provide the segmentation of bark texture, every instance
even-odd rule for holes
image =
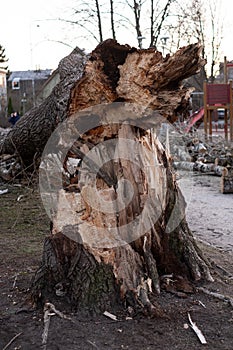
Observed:
[[[28,165],[32,163],[35,158],[40,156],[48,139],[59,123],[63,121],[67,116],[67,111],[69,104],[70,96],[70,92],[73,86],[82,76],[87,58],[83,51],[76,47],[70,55],[62,59],[58,68],[59,69],[60,81],[55,87],[49,97],[38,107],[32,109],[25,114],[19,121],[16,126],[9,133],[2,144],[0,144],[0,150],[1,154],[18,154],[24,163]]]
[[[53,213],[51,235],[45,242],[42,264],[35,277],[32,288],[32,296],[36,302],[57,296],[70,301],[75,307],[99,310],[112,310],[115,304],[129,305],[153,314],[160,314],[160,307],[150,300],[152,296],[160,293],[161,286],[167,289],[166,276],[174,276],[174,288],[188,292],[193,290],[190,282],[202,279],[212,280],[208,266],[189,229],[185,217],[185,202],[176,182],[175,175],[171,165],[169,153],[160,142],[157,135],[165,118],[171,121],[175,120],[178,113],[185,109],[189,92],[181,83],[183,79],[199,71],[205,62],[200,58],[200,46],[196,44],[181,49],[174,55],[163,58],[161,54],[151,49],[140,50],[120,45],[115,40],[107,40],[99,45],[90,55],[81,77],[72,86],[67,114],[71,130],[79,132],[79,137],[70,147],[62,164],[64,168],[63,185],[55,192],[56,209]],[[82,159],[74,174],[69,174],[69,158]],[[42,177],[47,175],[47,167],[41,164]],[[66,142],[59,133],[61,148]],[[54,172],[54,178],[58,178],[58,173]]]

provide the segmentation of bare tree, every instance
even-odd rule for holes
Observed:
[[[106,37],[116,39],[124,39],[125,30],[127,30],[127,41],[132,45],[136,45],[141,49],[143,41],[147,47],[156,47],[156,49],[173,53],[180,47],[199,41],[202,45],[202,58],[207,58],[208,66],[212,80],[216,72],[214,70],[219,60],[219,56],[221,45],[221,36],[223,24],[221,24],[220,1],[210,0],[207,5],[203,0],[111,0],[107,2],[100,0],[85,2],[81,0],[77,0],[73,14],[66,22],[76,25],[80,28],[78,35],[87,39],[94,38],[95,42],[101,43]],[[165,42],[160,42],[162,37],[170,38]]]
[[[174,1],[175,0],[167,0],[166,4],[165,4],[159,12],[159,14],[157,8],[155,10],[155,7],[154,0],[151,0],[151,19],[150,38],[150,47],[156,47],[165,21],[169,14],[169,10],[171,5]],[[158,7],[158,3],[155,6]]]
[[[216,64],[219,60],[219,55],[223,29],[223,25],[222,21],[220,24],[220,18],[219,13],[220,15],[221,10],[218,3],[214,2],[211,2],[209,6],[210,11],[211,27],[211,62],[210,77],[210,81],[213,83],[215,79],[215,66]]]
[[[102,42],[103,40],[102,25],[101,15],[100,10],[99,0],[95,0],[96,11],[98,23],[99,37],[99,42]]]
[[[110,10],[111,24],[112,38],[115,39],[116,39],[115,27],[114,16],[114,1],[112,0],[110,0]]]
[[[216,73],[214,70],[217,62],[219,62],[219,57],[223,28],[223,18],[221,14],[221,1],[214,1],[210,0],[207,5],[203,0],[192,0],[191,2],[187,0],[176,0],[176,6],[175,19],[173,24],[168,29],[172,42],[173,47],[171,50],[176,50],[180,46],[189,44],[193,42],[200,42],[202,45],[202,57],[207,59],[208,64],[205,69],[209,69],[211,80],[212,82]]]
[[[141,18],[142,4],[143,4],[142,0],[139,0],[138,2],[135,0],[133,0],[133,3],[127,0],[127,3],[130,8],[133,12],[134,16],[134,26],[136,31],[138,46],[141,50],[142,46],[142,41],[143,39],[141,27]]]
[[[172,24],[170,24],[167,30],[171,39],[170,41],[171,45],[170,50],[175,50],[184,45],[185,44],[189,44],[192,42],[200,42],[202,46],[202,50],[201,54],[203,59],[206,59],[206,34],[204,29],[206,20],[205,17],[204,4],[202,0],[193,0],[191,1],[176,1],[176,10],[174,13],[176,21]],[[192,77],[191,85],[195,87],[197,91],[202,91],[203,87],[203,83],[207,78],[207,74],[205,66],[203,66],[198,74]]]

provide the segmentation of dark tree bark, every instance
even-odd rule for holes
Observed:
[[[177,289],[187,291],[192,290],[192,282],[199,280],[212,280],[207,262],[198,247],[188,227],[185,217],[185,202],[177,184],[168,153],[157,138],[156,133],[165,119],[174,120],[178,110],[184,108],[189,91],[181,86],[182,79],[196,73],[204,63],[200,56],[200,47],[196,44],[180,49],[174,56],[163,59],[161,55],[153,50],[138,50],[117,44],[115,40],[108,40],[98,46],[91,54],[82,77],[73,86],[69,102],[69,125],[72,132],[79,131],[79,138],[67,149],[67,155],[61,162],[66,170],[68,157],[83,159],[77,176],[63,178],[63,184],[54,191],[52,200],[56,197],[56,207],[52,215],[52,224],[51,234],[45,241],[42,263],[35,276],[32,287],[32,298],[36,303],[59,296],[77,308],[92,309],[98,311],[113,310],[116,305],[131,306],[156,315],[161,314],[161,308],[151,299],[160,293],[161,285],[165,286],[163,276],[173,274]],[[45,158],[41,165],[41,178],[46,187],[46,180],[49,176]],[[60,175],[60,166],[54,166],[52,173],[55,181]],[[89,150],[94,151],[94,158],[89,157]],[[60,145],[64,141],[59,131]],[[110,104],[116,101],[124,101],[120,103]],[[41,193],[46,196],[46,188]],[[97,169],[102,160],[99,172]],[[48,189],[48,197],[52,196]]]
[[[0,150],[1,154],[12,154],[16,153],[20,156],[24,163],[28,165],[32,164],[35,157],[40,156],[48,139],[59,123],[63,121],[67,116],[67,110],[69,106],[70,92],[74,84],[82,77],[86,60],[86,54],[76,47],[70,55],[62,59],[58,68],[60,76],[60,81],[55,87],[50,95],[38,108],[34,108],[26,113],[19,121],[16,127],[11,130],[5,139],[3,144],[0,144]]]

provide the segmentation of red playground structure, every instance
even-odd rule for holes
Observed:
[[[204,107],[201,108],[197,111],[193,113],[190,117],[189,122],[185,130],[185,132],[190,132],[191,128],[204,118]]]
[[[233,141],[233,101],[232,86],[232,82],[228,83],[211,84],[205,82],[204,85],[204,127],[205,137],[212,136],[212,132],[213,112],[219,109],[224,109],[224,127],[225,137],[228,141],[228,134],[230,134],[230,140]]]

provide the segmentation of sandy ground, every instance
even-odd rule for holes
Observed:
[[[233,194],[222,194],[220,191],[220,178],[216,176],[203,175],[185,172],[181,172],[179,183],[187,203],[187,211],[186,209],[187,220],[194,235],[197,239],[221,249],[225,251],[233,251],[233,224],[232,220],[233,216]]]

